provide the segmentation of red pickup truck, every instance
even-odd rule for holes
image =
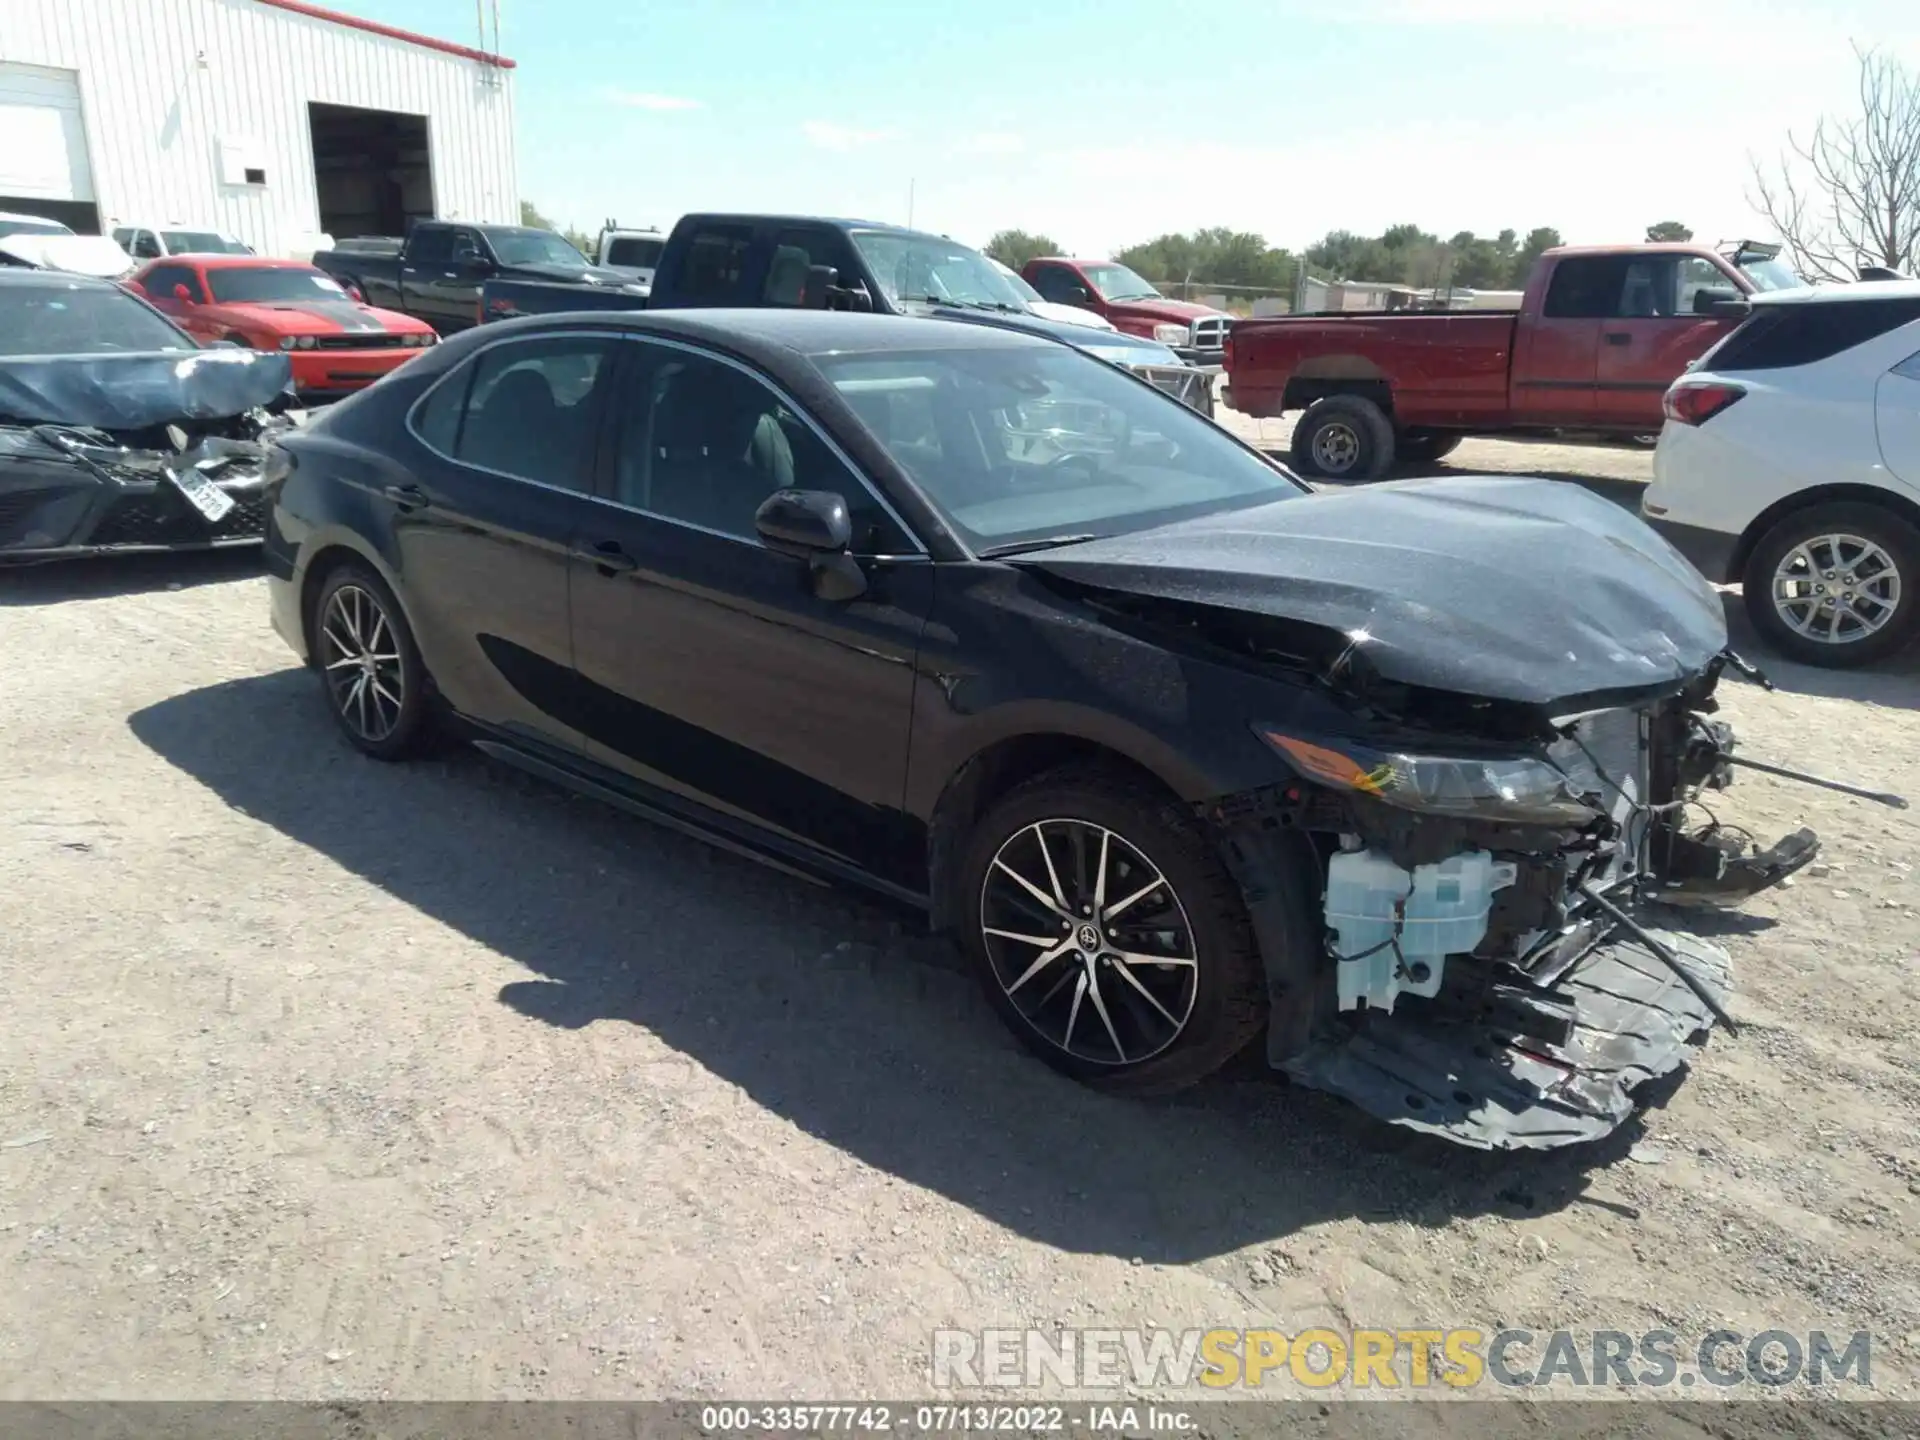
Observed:
[[[1020,274],[1047,301],[1086,309],[1105,318],[1119,331],[1164,343],[1189,363],[1205,367],[1221,365],[1224,339],[1232,317],[1206,305],[1166,297],[1131,269],[1114,261],[1042,257],[1027,262]]]
[[[1686,243],[1549,249],[1535,262],[1518,311],[1335,313],[1236,321],[1227,332],[1227,405],[1257,418],[1304,410],[1291,439],[1293,466],[1306,475],[1359,480],[1380,478],[1396,460],[1419,463],[1440,458],[1469,434],[1532,432],[1615,440],[1654,434],[1662,427],[1662,396],[1671,382],[1737,323],[1745,295],[1804,284],[1778,257],[1778,247],[1742,245],[1726,253]]]

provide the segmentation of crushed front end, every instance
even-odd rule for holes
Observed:
[[[1268,1058],[1298,1082],[1341,1095],[1382,1119],[1483,1148],[1546,1148],[1600,1138],[1632,1114],[1636,1087],[1674,1070],[1725,1011],[1731,971],[1725,952],[1675,926],[1688,905],[1732,905],[1808,864],[1819,842],[1804,829],[1762,852],[1712,818],[1701,798],[1729,783],[1733,736],[1714,714],[1714,691],[1729,660],[1722,656],[1677,691],[1572,713],[1403,693],[1402,711],[1422,711],[1418,728],[1361,722],[1360,737],[1291,734],[1283,725],[1255,727],[1299,778],[1207,807],[1254,908],[1275,1002]],[[1287,908],[1316,907],[1319,925],[1287,927]],[[1319,934],[1319,952],[1302,956],[1302,937]]]
[[[286,358],[236,351],[178,356],[100,356],[10,361],[0,369],[0,566],[121,552],[213,548],[260,543],[266,522],[264,463],[271,438],[293,424]]]

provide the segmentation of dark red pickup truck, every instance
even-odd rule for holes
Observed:
[[[1304,410],[1290,442],[1294,467],[1304,474],[1345,479],[1377,479],[1394,463],[1437,460],[1467,435],[1526,432],[1613,438],[1654,435],[1662,424],[1661,400],[1667,386],[1735,324],[1745,295],[1803,284],[1777,257],[1777,247],[1743,245],[1724,254],[1689,243],[1550,249],[1535,264],[1518,311],[1348,312],[1236,321],[1226,341],[1227,405],[1257,418]]]

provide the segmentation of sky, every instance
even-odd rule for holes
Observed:
[[[1855,100],[1854,45],[1878,46],[1920,69],[1920,8],[1901,0],[1825,4],[1746,0],[1166,0],[642,0],[498,0],[501,51],[512,58],[521,195],[557,221],[596,233],[603,220],[664,229],[688,210],[768,210],[907,222],[978,244],[1003,227],[1042,232],[1077,254],[1109,253],[1162,233],[1225,225],[1297,250],[1333,228],[1371,234],[1405,221],[1442,235],[1554,226],[1573,244],[1638,240],[1648,223],[1679,219],[1705,241],[1771,238],[1750,204],[1753,161],[1777,158],[1787,137]],[[473,0],[327,0],[352,13],[464,43],[478,42]]]

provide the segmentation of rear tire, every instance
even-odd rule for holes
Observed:
[[[1383,477],[1395,459],[1395,438],[1392,424],[1378,405],[1358,395],[1335,395],[1314,402],[1297,423],[1290,443],[1293,468],[1303,475],[1339,481],[1372,481]]]
[[[1410,431],[1397,436],[1395,451],[1396,462],[1404,464],[1427,464],[1437,462],[1457,448],[1464,437],[1454,434],[1426,431]]]
[[[1846,668],[1873,663],[1911,644],[1916,632],[1916,608],[1920,606],[1920,531],[1887,509],[1869,503],[1847,502],[1813,507],[1787,515],[1756,545],[1743,574],[1744,603],[1752,623],[1770,646],[1794,661],[1825,668]]]
[[[367,565],[354,561],[341,564],[329,573],[315,598],[308,623],[309,651],[323,684],[329,711],[349,743],[370,757],[385,761],[409,759],[432,750],[440,738],[431,683],[399,603],[383,580]]]
[[[1219,1069],[1260,1030],[1268,1010],[1265,972],[1242,895],[1198,825],[1178,802],[1141,781],[1097,767],[1075,766],[1045,774],[1006,794],[977,822],[966,841],[958,875],[961,942],[991,1003],[1018,1038],[1051,1067],[1094,1088],[1113,1093],[1156,1094],[1187,1087]],[[1108,914],[1091,913],[1104,901]]]

